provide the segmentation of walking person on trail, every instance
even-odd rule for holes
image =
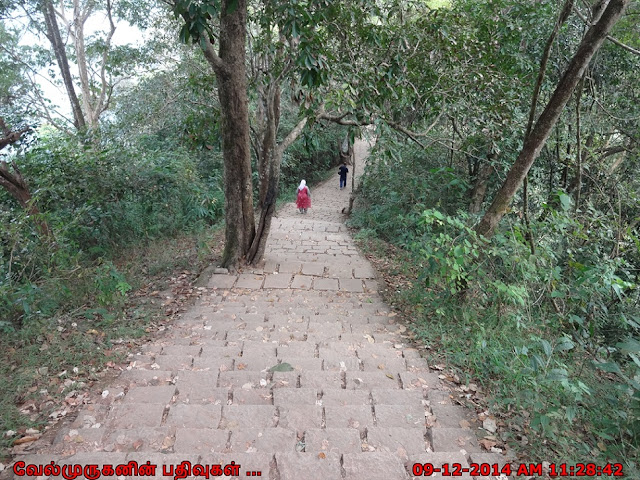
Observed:
[[[306,181],[302,180],[297,190],[297,198],[296,203],[297,207],[301,213],[306,213],[307,209],[311,207],[311,197],[309,189],[306,185]]]
[[[340,190],[341,190],[346,187],[347,183],[347,174],[349,170],[348,169],[346,165],[346,162],[343,162],[339,169],[340,181]]]

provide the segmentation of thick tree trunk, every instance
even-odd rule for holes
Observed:
[[[0,186],[4,187],[29,215],[32,219],[39,233],[46,237],[51,236],[51,231],[46,221],[41,218],[40,211],[33,199],[28,186],[24,178],[18,168],[16,164],[12,164],[13,171],[10,171],[6,162],[0,162]]]
[[[222,118],[222,136],[224,171],[225,211],[225,246],[222,263],[223,267],[232,267],[244,261],[254,238],[255,232],[250,151],[249,121],[245,55],[247,0],[236,0],[237,6],[233,9],[233,0],[225,0],[223,3],[220,24],[220,33],[219,62],[213,62],[217,79]]]
[[[525,140],[523,148],[488,210],[482,219],[476,227],[478,233],[487,237],[491,237],[500,221],[509,208],[515,194],[521,186],[524,179],[547,139],[551,131],[593,56],[603,43],[611,29],[621,17],[630,0],[610,0],[598,21],[587,32],[542,114],[530,134]]]
[[[29,211],[29,213],[39,213],[36,207],[31,204],[32,197],[25,180],[15,163],[12,164],[12,170],[10,170],[9,165],[3,160],[0,164],[0,185],[5,188],[10,195],[25,209]]]
[[[85,120],[80,103],[76,94],[69,66],[64,44],[61,37],[52,0],[43,0],[42,7],[47,33],[47,37],[52,45],[61,74],[69,99],[74,118],[74,125],[77,130],[83,130],[86,126]]]

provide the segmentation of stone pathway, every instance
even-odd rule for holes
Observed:
[[[264,267],[236,275],[214,275],[199,302],[171,326],[167,335],[146,347],[95,404],[86,405],[71,425],[59,431],[53,442],[37,454],[17,458],[29,464],[119,465],[132,461],[157,465],[155,476],[137,477],[123,470],[99,478],[174,478],[163,471],[186,461],[202,465],[220,465],[225,478],[263,478],[273,480],[389,480],[413,478],[413,463],[469,467],[469,462],[504,463],[501,456],[480,452],[474,431],[464,427],[464,410],[453,405],[448,391],[402,334],[406,329],[378,295],[374,270],[356,249],[344,225],[341,210],[348,205],[349,189],[339,191],[337,176],[312,191],[312,207],[306,215],[298,213],[293,203],[281,209],[274,221]],[[356,150],[360,164],[366,148],[361,143]],[[456,478],[491,478],[465,474]]]

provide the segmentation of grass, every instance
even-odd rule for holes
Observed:
[[[614,405],[615,397],[612,393],[615,384],[613,376],[589,368],[589,354],[577,348],[567,352],[554,349],[547,357],[542,344],[544,338],[561,338],[560,325],[548,324],[541,319],[531,318],[533,314],[505,307],[501,315],[476,309],[473,303],[458,305],[451,303],[439,309],[438,304],[441,300],[435,291],[426,288],[420,279],[418,262],[406,251],[378,238],[373,230],[364,229],[355,233],[356,241],[384,279],[387,287],[381,292],[386,301],[398,309],[407,322],[416,344],[424,353],[430,365],[439,365],[450,378],[460,378],[459,385],[478,384],[482,393],[471,396],[468,406],[478,412],[489,411],[497,418],[501,427],[496,437],[500,444],[519,459],[533,462],[546,461],[572,464],[588,461],[602,466],[612,462],[623,462],[626,478],[639,478],[637,448],[619,432],[625,418],[616,419],[612,411],[629,412],[629,406]],[[554,373],[561,368],[568,370],[567,381],[555,380]],[[543,359],[543,364],[534,367],[533,356]]]
[[[202,269],[219,257],[222,243],[222,231],[214,229],[175,238],[152,242],[145,246],[131,248],[119,258],[112,260],[118,269],[134,288],[125,298],[115,300],[111,305],[103,306],[87,303],[71,312],[60,313],[48,319],[31,322],[19,330],[0,335],[0,458],[8,459],[15,438],[21,437],[29,427],[42,431],[50,424],[50,415],[66,408],[71,412],[73,403],[92,385],[111,374],[111,368],[125,360],[128,353],[142,343],[142,339],[154,333],[158,323],[167,320],[167,312],[161,300],[173,287],[191,283],[196,280]],[[64,398],[75,390],[74,397]],[[76,285],[77,291],[82,291],[82,286]],[[13,430],[14,435],[4,435]]]

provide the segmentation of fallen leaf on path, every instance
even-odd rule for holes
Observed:
[[[479,443],[486,451],[491,451],[491,449],[497,445],[497,442],[495,441],[490,440],[486,439],[482,439],[484,440],[480,440]]]
[[[173,447],[173,446],[175,442],[175,438],[168,436],[164,438],[161,448],[163,450],[167,450]]]
[[[37,434],[39,435],[31,435],[20,438],[15,440],[13,443],[14,446],[32,442],[37,440],[39,439],[41,435]]]
[[[273,366],[268,370],[271,372],[287,372],[292,371],[295,369],[288,363],[284,362]]]

